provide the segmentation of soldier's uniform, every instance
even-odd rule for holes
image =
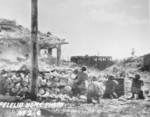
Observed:
[[[103,97],[104,98],[112,98],[110,99],[114,98],[117,98],[118,97],[116,93],[115,92],[116,87],[118,84],[118,83],[114,78],[114,76],[110,75],[107,81],[104,82],[105,86],[105,91]]]
[[[103,86],[100,82],[96,81],[93,81],[93,82],[89,84],[87,91],[87,103],[92,103],[92,98],[98,102],[99,103],[100,102],[100,98],[102,97],[104,91],[104,87]]]
[[[144,84],[143,80],[139,80],[140,78],[141,77],[137,74],[136,74],[134,79],[132,80],[132,84],[131,88],[132,96],[131,98],[134,98],[134,95],[137,94],[139,99],[145,99],[144,96],[142,89],[142,86],[144,86]]]

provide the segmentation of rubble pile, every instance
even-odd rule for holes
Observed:
[[[53,66],[49,66],[41,62],[39,64],[39,72],[37,82],[38,91],[37,96],[39,101],[51,101],[76,102],[80,102],[78,101],[84,102],[86,101],[85,96],[76,97],[72,97],[71,93],[72,95],[71,87],[74,81],[75,76],[77,76],[73,73],[74,71],[74,69],[73,68],[63,67],[59,67],[52,65]],[[6,71],[4,70],[2,70],[1,74],[1,78],[5,80],[6,95],[21,97],[19,98],[22,99],[28,98],[29,95],[31,90],[30,88],[31,86],[30,72],[27,67],[23,65],[20,69],[21,64],[19,67],[13,68],[10,65],[9,67],[10,69]]]
[[[64,95],[67,97],[64,97],[60,94],[69,94],[70,90],[71,92],[71,87],[69,85],[68,80],[70,79],[70,75],[72,72],[71,70],[55,69],[50,72],[46,73],[42,72],[41,73],[38,77],[38,83],[37,81],[38,87],[38,97],[47,98],[52,98],[57,99],[61,97],[62,97],[62,101],[61,99],[62,102],[63,98],[70,98],[66,96],[68,95]]]
[[[2,78],[5,79],[5,86],[7,89],[7,95],[16,96],[16,95],[20,95],[22,93],[27,93],[25,92],[29,91],[29,76],[27,74],[19,73],[13,73],[10,72],[6,73],[2,73]]]
[[[0,19],[0,45],[10,46],[15,45],[22,46],[26,45],[27,47],[30,43],[31,33],[29,29],[22,27],[24,26],[18,25],[15,21],[4,19]],[[39,31],[38,34],[38,38],[40,48],[41,47],[47,46],[46,47],[51,44],[55,44],[68,43],[64,40],[66,39],[61,39],[56,36],[52,35],[49,31],[48,33],[43,33]]]
[[[81,96],[77,98],[74,97],[70,94],[72,93],[71,88],[74,82],[74,78],[77,76],[73,72],[77,69],[75,68],[69,68],[68,66],[58,67],[54,65],[50,65],[46,64],[47,63],[43,61],[39,61],[39,73],[37,82],[38,88],[38,92],[37,97],[38,95],[39,100],[55,101],[78,102],[80,101],[85,102],[86,99],[85,96]],[[7,95],[24,97],[25,96],[30,92],[30,88],[31,84],[30,79],[30,70],[29,70],[31,67],[30,60],[26,60],[28,61],[24,61],[17,63],[3,64],[5,65],[1,67],[0,71],[6,70],[5,71],[5,73],[1,76],[5,79],[7,79],[5,85],[6,83],[7,91]],[[134,78],[134,74],[138,72],[142,73],[137,69],[137,65],[141,64],[141,58],[134,59],[132,58],[133,59],[128,59],[119,63],[118,63],[103,71],[94,71],[89,69],[87,72],[88,72],[88,82],[90,83],[93,76],[96,76],[101,83],[107,79],[107,75],[112,74],[116,75],[116,78],[123,78],[124,80],[124,89],[125,97],[130,97],[131,95],[131,90],[130,92],[131,86],[131,81],[129,78],[129,74],[132,74]],[[143,74],[140,76],[144,76],[144,72]],[[132,71],[133,69],[134,67],[134,71]],[[147,77],[146,74],[145,77]]]
[[[50,72],[46,71],[39,72],[38,81],[37,79],[38,91],[38,95],[39,97],[48,98],[49,96],[57,98],[56,97],[57,93],[58,94],[62,94],[66,93],[63,91],[69,91],[71,90],[69,86],[68,80],[70,77],[71,71],[72,73],[71,69],[66,70],[60,69],[55,69],[51,71]],[[6,72],[4,71],[1,76],[2,76],[2,79],[5,79],[5,85],[7,88],[7,95],[16,96],[21,96],[21,97],[27,93],[31,92],[30,91],[30,76],[29,71],[10,71]],[[52,95],[52,94],[56,94],[56,95]]]

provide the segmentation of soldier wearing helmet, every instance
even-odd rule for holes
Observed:
[[[86,92],[86,84],[85,84],[87,79],[88,79],[87,69],[86,66],[83,66],[81,69],[80,73],[79,71],[75,79],[74,86],[73,84],[72,90],[74,95],[83,94],[87,93]]]
[[[118,82],[114,79],[116,78],[112,75],[110,75],[109,74],[108,79],[105,83],[104,81],[105,88],[105,92],[104,93],[103,98],[112,98],[110,99],[117,98],[118,97],[116,93],[115,92],[116,86],[117,88]]]
[[[132,95],[131,99],[135,98],[135,94],[136,95],[138,96],[136,98],[140,99],[144,99],[143,91],[142,90],[142,86],[144,86],[143,80],[140,80],[140,78],[141,78],[139,74],[137,74],[136,73],[135,78],[132,79],[132,84],[131,89]]]

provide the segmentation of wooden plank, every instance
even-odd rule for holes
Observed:
[[[32,0],[31,3],[31,11],[32,9],[31,14],[32,12],[31,17],[31,98],[32,100],[36,100],[37,98],[37,86],[36,82],[38,75],[38,56],[37,58],[38,54],[38,47],[37,49],[38,45],[37,43],[38,37],[37,38],[38,28],[38,0]]]

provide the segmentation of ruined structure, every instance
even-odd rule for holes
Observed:
[[[110,56],[72,56],[71,58],[71,62],[73,62],[79,65],[85,65],[91,67],[98,68],[98,69],[102,70],[112,65],[113,64],[112,57]]]
[[[27,55],[28,55],[30,51],[31,39],[31,33],[29,29],[22,27],[24,26],[19,25],[14,21],[9,20],[5,19],[0,19],[0,53],[3,53],[3,49],[15,48],[16,51],[17,49],[19,53],[23,53],[25,57]],[[38,44],[39,54],[41,49],[45,49],[48,50],[48,56],[50,60],[52,56],[52,51],[54,48],[57,49],[57,64],[59,67],[60,63],[61,51],[61,46],[65,44],[69,44],[64,40],[66,39],[61,39],[56,36],[52,35],[50,32],[46,33],[41,33],[39,30],[38,35]]]
[[[42,34],[39,34],[39,49],[42,50],[40,49],[44,49],[48,50],[48,58],[51,59],[52,57],[52,51],[53,49],[57,49],[57,65],[59,66],[60,65],[61,51],[61,46],[65,44],[68,44],[68,42],[65,42],[65,39],[60,39],[57,37],[50,34],[51,33],[44,34],[40,33]]]

